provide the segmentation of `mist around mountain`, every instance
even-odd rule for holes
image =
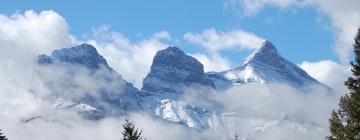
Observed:
[[[333,107],[338,95],[327,87],[311,77],[304,71],[281,56],[276,50],[275,46],[266,40],[262,47],[253,53],[246,63],[236,68],[220,72],[205,72],[202,64],[197,60],[176,47],[172,46],[157,52],[154,58],[148,74],[144,79],[142,88],[138,89],[124,79],[121,73],[116,72],[107,62],[102,55],[97,52],[96,48],[89,44],[84,44],[77,46],[53,51],[50,55],[39,55],[35,60],[36,67],[31,77],[32,81],[28,91],[22,94],[29,96],[26,101],[35,103],[31,112],[26,114],[13,114],[20,117],[0,119],[1,123],[14,128],[9,132],[8,137],[16,139],[24,139],[28,137],[39,140],[46,139],[50,136],[61,139],[117,139],[121,137],[119,131],[125,118],[131,118],[144,131],[143,135],[148,139],[231,139],[236,132],[241,139],[318,139],[326,136],[328,129],[327,119]],[[13,105],[6,109],[17,109]],[[15,135],[21,131],[22,135]],[[50,127],[54,129],[46,129]]]

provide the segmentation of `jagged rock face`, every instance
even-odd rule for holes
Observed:
[[[40,68],[45,67],[59,66],[60,69],[51,70],[49,75],[44,75],[45,78],[50,77],[50,81],[47,81],[47,85],[53,93],[64,94],[68,94],[72,97],[74,93],[83,92],[85,96],[77,100],[72,100],[68,102],[60,101],[56,103],[56,109],[61,110],[74,110],[86,118],[95,119],[115,114],[122,115],[139,108],[143,111],[165,120],[201,130],[212,128],[216,122],[223,123],[222,121],[226,122],[226,117],[230,117],[242,119],[246,121],[249,118],[242,118],[231,113],[225,116],[221,114],[221,107],[217,108],[211,108],[193,105],[182,98],[178,98],[185,94],[181,94],[186,87],[201,85],[200,86],[212,87],[221,90],[236,85],[243,85],[255,83],[265,84],[273,82],[278,82],[288,84],[297,87],[302,87],[313,83],[320,84],[299,67],[282,57],[277,51],[274,45],[268,41],[265,41],[262,47],[257,51],[240,67],[221,72],[204,73],[203,65],[193,57],[187,55],[177,47],[169,47],[158,52],[154,58],[150,71],[143,82],[143,88],[140,92],[113,70],[108,65],[106,61],[91,45],[85,44],[76,47],[58,50],[53,52],[51,56],[44,55],[40,55],[38,62],[41,66]],[[79,75],[83,82],[85,77],[85,83],[77,82],[79,72],[86,75]],[[266,126],[268,119],[260,122],[265,122]],[[138,97],[138,92],[143,96]],[[252,121],[250,117],[250,123],[258,121]],[[271,120],[269,124],[273,124]]]
[[[319,82],[310,76],[303,70],[301,68],[282,57],[278,52],[275,47],[272,43],[268,41],[264,41],[262,47],[256,52],[245,62],[243,66],[222,72],[219,73],[223,75],[235,84],[263,83],[272,83],[272,82],[288,84],[297,88],[302,88],[309,85],[314,84],[320,84]]]
[[[75,64],[84,66],[88,68],[89,69],[94,69],[94,70],[98,69],[103,66],[108,69],[111,69],[108,65],[106,61],[97,51],[94,47],[88,44],[82,44],[80,45],[75,47],[69,48],[65,48],[58,50],[53,51],[51,55],[51,56],[44,55],[40,55],[39,57],[39,61],[37,61],[41,64],[50,64],[56,61],[57,62],[61,62]]]
[[[53,51],[51,56],[43,55],[38,55],[38,62],[39,66],[37,72],[42,82],[50,91],[52,95],[58,98],[63,98],[75,104],[84,104],[95,108],[98,110],[93,117],[91,113],[86,117],[90,118],[100,116],[106,116],[104,115],[99,115],[98,112],[102,112],[109,115],[124,114],[128,111],[139,109],[139,103],[137,95],[138,91],[132,84],[127,82],[107,64],[106,60],[100,55],[94,47],[88,44],[82,44],[78,46]]]
[[[203,69],[203,65],[193,57],[187,55],[177,47],[171,47],[171,46],[166,49],[160,51],[156,54],[152,64],[150,73],[146,77],[143,82],[143,91],[154,92],[160,93],[161,92],[176,92],[178,93],[183,91],[182,87],[188,86],[195,85],[207,86],[214,87],[214,83],[206,76]]]

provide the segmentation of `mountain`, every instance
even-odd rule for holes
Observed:
[[[279,54],[276,48],[271,42],[266,40],[263,43],[260,49],[259,49],[251,55],[250,55],[242,66],[221,72],[215,73],[207,73],[212,77],[213,81],[222,81],[217,83],[217,87],[219,87],[219,83],[222,83],[224,85],[230,84],[231,85],[258,84],[275,83],[280,83],[287,84],[294,87],[299,89],[304,88],[308,86],[315,85],[323,85],[315,79],[310,76],[303,70],[299,67],[286,59]]]
[[[130,111],[140,110],[138,95],[138,90],[132,84],[125,81],[120,74],[115,71],[109,66],[104,57],[100,55],[94,47],[88,44],[81,44],[81,45],[53,51],[50,56],[44,54],[38,56],[38,65],[37,72],[41,81],[50,91],[50,96],[55,97],[56,107],[55,109],[66,109],[75,110],[86,117],[93,119],[98,119],[107,115],[116,115],[125,114]]]
[[[188,127],[200,129],[206,129],[210,127],[207,121],[210,115],[211,117],[211,112],[205,108],[192,105],[180,99],[184,91],[188,88],[194,88],[198,87],[213,88],[215,87],[213,81],[205,74],[203,66],[198,60],[186,54],[181,50],[173,45],[163,50],[158,51],[154,57],[150,72],[143,81],[143,86],[141,90],[142,95],[146,95],[141,98],[143,107],[148,113],[168,121],[178,123]]]
[[[88,44],[81,44],[81,45],[69,48],[65,48],[58,50],[54,50],[51,55],[52,56],[48,56],[44,54],[39,56],[38,60],[39,64],[51,64],[55,62],[61,62],[76,65],[84,66],[89,69],[92,70],[96,70],[101,68],[99,67],[103,67],[111,71],[113,70],[109,67],[109,66],[106,61],[97,51],[94,47]]]
[[[201,91],[203,87],[210,89],[221,90],[225,90],[233,86],[237,86],[253,84],[259,84],[266,85],[272,83],[280,83],[288,85],[298,89],[302,89],[308,86],[318,85],[325,86],[310,76],[303,70],[280,55],[273,44],[268,41],[264,41],[261,48],[254,52],[242,66],[221,72],[212,72],[204,73],[202,64],[192,57],[187,55],[177,47],[169,47],[158,52],[154,58],[150,72],[146,77],[141,91],[145,96],[141,96],[143,107],[149,113],[166,120],[182,124],[188,127],[200,129],[206,129],[214,127],[214,122],[227,123],[225,118],[236,119],[242,116],[224,115],[228,113],[218,107],[212,108],[196,105],[181,98],[183,93],[187,91],[184,89],[201,89],[197,92],[207,92],[208,90]],[[290,123],[298,123],[292,121],[286,120]],[[276,122],[279,120],[275,119],[270,122]],[[206,93],[204,97],[198,96],[201,98],[206,98]],[[260,120],[265,118],[254,118]],[[241,118],[245,120],[250,118]]]
[[[163,50],[160,50],[155,56],[149,73],[144,80],[143,83],[142,91],[153,93],[162,93],[166,92],[175,93],[179,93],[183,92],[184,88],[191,86],[198,85],[205,86],[214,87],[214,84],[212,80],[208,78],[204,71],[203,65],[199,61],[192,57],[185,54],[183,51],[176,47],[171,46]]]
[[[56,50],[50,55],[40,55],[38,58],[38,65],[37,72],[43,85],[48,89],[53,100],[54,97],[54,110],[63,110],[74,111],[86,118],[97,120],[109,116],[120,116],[135,111],[146,112],[151,116],[198,130],[215,129],[234,130],[237,128],[231,124],[235,121],[252,128],[245,131],[247,139],[253,139],[257,134],[271,128],[278,127],[286,129],[294,129],[297,131],[303,131],[305,126],[310,126],[312,132],[316,132],[321,131],[317,125],[312,123],[306,124],[296,118],[288,117],[285,112],[270,112],[277,115],[269,116],[256,116],[257,112],[250,114],[244,114],[223,108],[215,102],[211,102],[205,105],[200,103],[214,95],[208,92],[226,90],[234,86],[250,85],[261,86],[273,83],[283,83],[299,89],[305,88],[312,85],[323,85],[309,75],[303,70],[280,55],[273,44],[268,41],[264,41],[262,47],[252,54],[242,66],[220,72],[204,72],[204,66],[196,59],[186,54],[181,50],[175,46],[171,46],[163,50],[158,51],[155,56],[149,72],[143,81],[143,86],[140,91],[123,79],[121,75],[119,74],[108,65],[104,57],[99,54],[94,47],[88,44],[82,44],[78,46]],[[184,97],[189,95],[193,95],[195,101],[190,101]],[[244,112],[254,108],[244,108]],[[34,118],[45,118],[41,114],[39,116]]]

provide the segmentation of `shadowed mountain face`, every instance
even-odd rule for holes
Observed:
[[[53,51],[51,55],[51,56],[44,55],[40,55],[39,58],[39,63],[42,64],[49,64],[55,62],[60,62],[84,66],[89,69],[93,70],[100,69],[100,67],[104,67],[107,69],[111,70],[106,61],[97,51],[94,47],[88,44],[82,44],[80,45],[75,47],[69,48],[65,48],[58,50]]]
[[[146,77],[143,82],[143,86],[142,90],[144,91],[156,93],[170,92],[174,92],[178,93],[182,92],[184,87],[195,85],[214,87],[214,83],[208,78],[204,72],[202,64],[194,58],[185,54],[183,51],[176,47],[171,47],[171,46],[166,49],[159,51],[154,57],[150,72]]]
[[[49,90],[50,88],[51,95],[61,99],[65,99],[67,102],[60,102],[56,105],[57,109],[74,109],[84,114],[89,118],[100,118],[106,115],[124,114],[128,111],[139,109],[139,103],[137,95],[138,91],[133,85],[127,82],[107,64],[106,60],[100,55],[94,47],[88,44],[82,44],[78,46],[53,51],[51,56],[41,55],[38,58],[39,67],[37,71],[42,82]],[[90,113],[87,109],[92,108]]]

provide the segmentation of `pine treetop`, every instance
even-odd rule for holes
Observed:
[[[124,130],[123,130],[122,134],[123,136],[123,140],[141,140],[142,138],[142,130],[140,131],[137,130],[139,129],[135,129],[135,125],[132,121],[131,123],[128,119],[126,119],[124,124],[122,125]]]
[[[0,140],[8,140],[6,137],[6,135],[5,137],[1,131],[0,129]]]

